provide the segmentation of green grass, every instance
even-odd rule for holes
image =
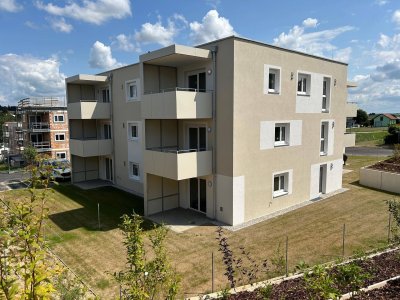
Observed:
[[[346,132],[350,133],[359,132],[369,132],[382,131],[386,131],[387,133],[388,127],[361,127],[359,128],[348,128],[347,127]]]
[[[244,246],[254,259],[259,262],[272,257],[280,241],[283,246],[287,235],[289,239],[289,270],[293,270],[294,266],[302,259],[310,265],[334,260],[341,255],[342,229],[344,222],[346,226],[345,255],[351,255],[355,251],[372,249],[386,244],[388,215],[385,200],[393,198],[392,194],[359,186],[359,167],[372,164],[382,158],[350,156],[345,167],[353,171],[344,175],[343,182],[348,191],[330,198],[235,232],[225,232],[234,254],[240,253],[240,247]],[[50,240],[53,251],[69,266],[87,282],[102,299],[113,299],[119,294],[119,288],[115,281],[110,277],[109,273],[118,272],[126,267],[126,252],[123,242],[123,235],[117,226],[120,222],[119,217],[124,213],[129,213],[134,209],[138,212],[143,212],[142,199],[110,187],[85,191],[70,185],[61,185],[54,188],[54,192],[49,195],[50,217],[45,231]],[[179,299],[183,298],[184,292],[193,296],[211,289],[211,253],[215,258],[215,288],[220,289],[227,285],[221,257],[216,240],[215,225],[200,226],[180,234],[169,232],[166,245],[173,266],[182,277],[182,286]],[[27,192],[18,190],[2,193],[10,200],[28,196]],[[104,227],[97,231],[97,203],[100,203],[102,223]]]
[[[379,131],[375,132],[362,132],[356,133],[356,144],[362,143],[363,142],[376,141],[376,143],[382,144],[384,143],[384,139],[388,134],[388,132],[386,131]]]

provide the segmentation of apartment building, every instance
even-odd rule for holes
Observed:
[[[21,146],[23,139],[23,135],[21,129],[20,123],[11,121],[10,122],[6,122],[2,124],[3,141],[4,147],[8,148],[9,153],[12,154],[17,154],[21,153]]]
[[[66,79],[70,133],[70,145],[73,183],[91,180],[108,180],[118,187],[143,197],[145,214],[149,215],[179,207],[196,210],[210,218],[232,225],[237,225],[340,189],[342,185],[343,148],[352,142],[345,135],[346,117],[356,116],[356,104],[347,103],[347,64],[236,37],[230,37],[195,47],[174,45],[141,55],[138,63],[96,75],[77,75]]]
[[[16,114],[19,125],[18,129],[22,134],[22,138],[19,143],[19,147],[24,147],[31,145],[36,148],[37,152],[41,154],[46,154],[53,158],[60,159],[69,159],[70,154],[69,149],[68,114],[65,99],[49,97],[43,98],[29,98],[23,99],[18,102]]]

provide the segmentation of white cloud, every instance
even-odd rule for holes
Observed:
[[[190,36],[195,43],[199,44],[208,42],[214,40],[233,35],[237,35],[230,23],[228,19],[219,16],[218,12],[215,10],[211,10],[202,18],[202,23],[196,22],[191,22],[189,26],[191,31]]]
[[[34,96],[65,96],[65,75],[60,72],[60,62],[55,58],[42,59],[29,56],[23,56],[15,54],[5,54],[0,56],[0,98],[6,99],[9,104],[15,104],[16,101],[25,97]]]
[[[102,24],[111,19],[121,19],[130,15],[131,15],[130,0],[86,0],[82,1],[82,5],[78,4],[76,0],[69,0],[64,7],[58,6],[52,3],[45,4],[41,1],[36,1],[36,6],[41,9],[52,15],[66,17],[98,25]]]
[[[318,20],[314,18],[308,18],[303,21],[303,26],[306,27],[315,27],[313,28],[317,27],[318,23]]]
[[[392,17],[392,21],[398,25],[400,25],[400,10],[397,10],[393,13]]]
[[[3,10],[9,12],[16,12],[22,9],[22,6],[18,4],[16,0],[1,0],[0,3],[0,10]]]
[[[50,20],[51,26],[55,31],[63,32],[64,33],[68,33],[72,31],[73,30],[73,26],[72,25],[67,23],[64,18],[59,18],[61,19],[54,19]]]
[[[117,61],[116,59],[112,57],[112,53],[111,48],[98,41],[96,41],[93,45],[90,51],[89,63],[90,67],[94,68],[103,69],[109,69],[116,68],[122,66],[122,64],[118,62]]]
[[[347,47],[347,48],[340,49],[335,51],[335,53],[333,57],[334,60],[337,60],[343,62],[349,62],[352,51],[352,49],[351,47]]]
[[[132,36],[128,36],[124,34],[118,34],[120,35],[116,36],[114,41],[112,42],[112,46],[116,46],[117,49],[128,52],[135,52],[133,51],[139,52],[141,51],[140,48],[133,43],[133,38]]]
[[[310,32],[306,33],[306,29],[311,27],[304,26],[304,24],[310,25],[313,24],[317,24],[317,20],[311,22],[309,18],[303,21],[303,26],[296,25],[286,33],[281,33],[278,37],[273,40],[274,45],[286,48],[292,49],[311,54],[321,56],[330,57],[336,57],[347,62],[351,53],[351,48],[338,49],[332,42],[335,38],[344,33],[353,30],[354,28],[350,26],[344,26],[332,29]]]
[[[377,5],[382,6],[388,3],[390,1],[386,0],[375,0],[375,2]]]

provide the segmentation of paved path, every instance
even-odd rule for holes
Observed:
[[[347,155],[364,156],[380,156],[384,157],[393,155],[393,151],[394,150],[385,148],[379,147],[346,147],[345,152]]]
[[[8,191],[6,190],[25,188],[26,186],[27,185],[21,182],[29,178],[29,174],[25,172],[21,171],[22,172],[15,172],[10,174],[6,173],[0,173],[0,191]]]

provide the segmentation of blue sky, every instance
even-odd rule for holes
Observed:
[[[107,0],[0,0],[0,104],[14,104],[23,97],[34,96],[64,95],[64,78],[79,73],[97,73],[104,70],[136,62],[141,53],[175,43],[189,45],[194,45],[233,34],[267,43],[339,60],[349,63],[348,79],[357,82],[358,87],[349,91],[349,100],[358,102],[359,106],[369,112],[400,112],[400,0],[343,0],[329,1],[313,0],[301,1],[283,0],[279,1],[261,0],[238,1],[232,0],[155,0],[151,1]]]

